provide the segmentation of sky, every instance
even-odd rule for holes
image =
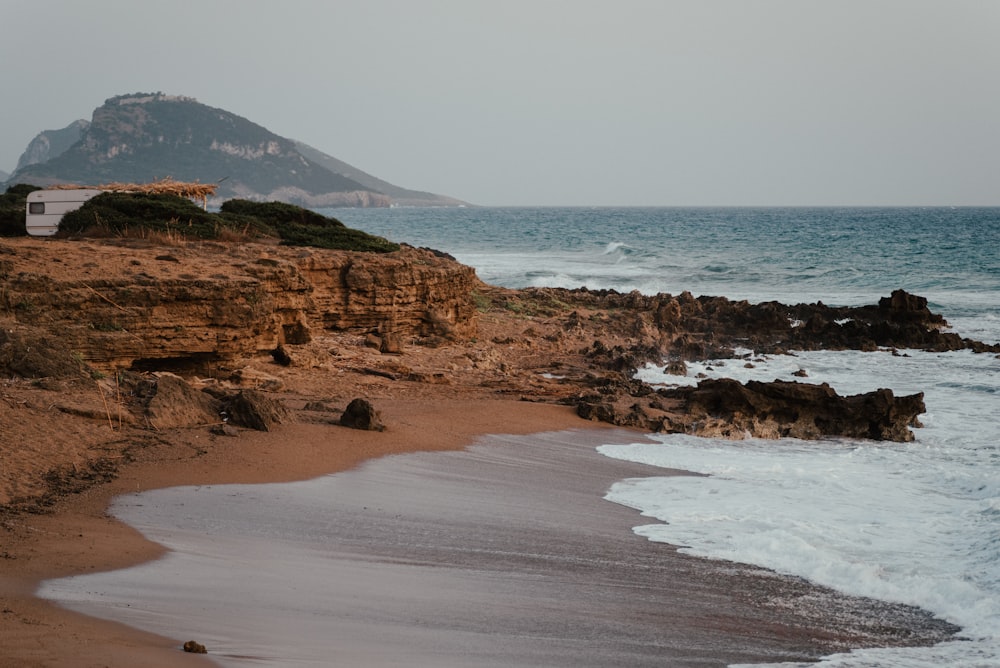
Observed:
[[[299,140],[396,185],[452,196],[479,205],[677,206],[806,205],[1000,205],[1000,0],[175,0],[165,3],[107,0],[0,0],[0,170],[10,172],[30,140],[42,130],[62,128],[119,94],[156,91],[187,96],[245,117],[284,137]]]

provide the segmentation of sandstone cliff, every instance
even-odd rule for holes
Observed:
[[[475,326],[471,291],[477,282],[473,269],[427,251],[410,248],[384,255],[248,244],[195,244],[173,247],[155,246],[141,242],[66,241],[19,239],[0,244],[0,310],[7,329],[28,328],[54,335],[92,367],[104,371],[133,368],[180,369],[209,375],[238,359],[285,344],[307,344],[314,331],[392,332],[405,337],[435,337],[471,334]]]

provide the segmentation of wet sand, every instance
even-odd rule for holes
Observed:
[[[918,611],[845,597],[757,569],[691,558],[632,534],[631,527],[649,520],[601,498],[615,480],[665,471],[606,458],[593,451],[596,444],[643,439],[639,433],[591,427],[563,407],[507,401],[395,402],[382,407],[390,431],[367,434],[324,425],[289,425],[272,434],[252,434],[216,444],[203,454],[137,464],[112,484],[87,493],[54,516],[38,518],[13,575],[4,575],[3,639],[10,648],[0,665],[199,665],[207,659],[177,649],[189,636],[209,646],[209,658],[227,665],[505,666],[720,665],[736,662],[806,659],[853,646],[892,643],[926,622]],[[119,567],[166,554],[132,530],[100,514],[113,494],[121,495],[115,510],[160,529],[145,529],[177,549],[125,574],[46,585],[46,592],[77,600],[72,606],[116,619],[105,623],[29,596],[39,579]],[[305,479],[337,471],[341,473],[298,485],[294,496],[284,486],[215,487],[222,483],[254,483]],[[137,491],[180,484],[204,486],[157,491],[154,504]],[[466,452],[432,452],[370,460],[381,455],[460,448],[475,441]],[[480,437],[488,432],[522,435]],[[147,631],[130,630],[122,620]]]
[[[381,400],[377,402],[388,428],[385,432],[365,432],[317,424],[285,424],[270,433],[243,431],[238,438],[210,437],[204,429],[174,430],[133,454],[134,461],[123,466],[115,480],[60,499],[44,514],[25,514],[2,518],[0,554],[0,668],[102,666],[116,668],[215,665],[207,658],[179,651],[185,637],[151,635],[123,625],[81,615],[32,595],[42,580],[122,568],[164,556],[164,548],[143,538],[137,531],[105,515],[110,501],[118,495],[188,484],[258,483],[300,480],[349,469],[368,459],[404,452],[461,449],[485,432],[528,433],[588,425],[566,407],[507,400]]]

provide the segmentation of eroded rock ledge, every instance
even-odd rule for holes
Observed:
[[[57,335],[66,350],[73,350],[85,363],[104,372],[122,369],[176,370],[212,375],[231,367],[235,360],[286,344],[306,344],[321,330],[394,333],[399,335],[444,339],[467,336],[474,331],[472,289],[477,283],[474,270],[425,250],[410,248],[384,255],[248,244],[201,243],[168,247],[121,241],[62,242],[21,239],[0,245],[0,312],[13,320],[8,329],[20,328],[34,336]]]
[[[814,304],[752,304],[720,298],[552,289],[510,290],[480,283],[472,269],[436,252],[411,248],[380,255],[253,244],[196,243],[169,245],[117,240],[60,241],[25,238],[0,240],[0,505],[72,491],[110,478],[132,449],[169,439],[171,430],[206,430],[210,435],[238,436],[240,428],[260,428],[260,419],[230,419],[242,413],[236,400],[252,399],[255,414],[276,423],[284,419],[339,424],[338,413],[354,397],[371,400],[374,411],[383,397],[432,399],[501,398],[568,404],[585,418],[644,429],[733,438],[842,436],[908,441],[924,407],[921,394],[898,398],[886,389],[848,398],[837,395],[835,388],[807,383],[740,383],[705,380],[695,388],[660,390],[635,379],[636,369],[650,361],[685,373],[685,361],[732,357],[740,347],[759,355],[826,348],[1000,351],[1000,347],[960,338],[920,297],[899,290],[868,307],[843,308]]]

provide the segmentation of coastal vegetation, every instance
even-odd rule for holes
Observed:
[[[39,189],[36,185],[18,184],[9,187],[0,197],[0,237],[22,236],[26,234],[25,225],[26,199],[29,193]]]
[[[60,223],[59,236],[68,236],[140,238],[162,241],[202,240],[235,241],[269,240],[292,246],[311,246],[331,249],[383,253],[398,250],[399,246],[383,238],[347,227],[340,221],[297,206],[276,202],[254,202],[237,199],[226,201],[218,212],[205,211],[186,198],[170,195],[107,192],[93,198],[78,209],[65,215]],[[19,227],[24,228],[24,206],[22,198]]]

